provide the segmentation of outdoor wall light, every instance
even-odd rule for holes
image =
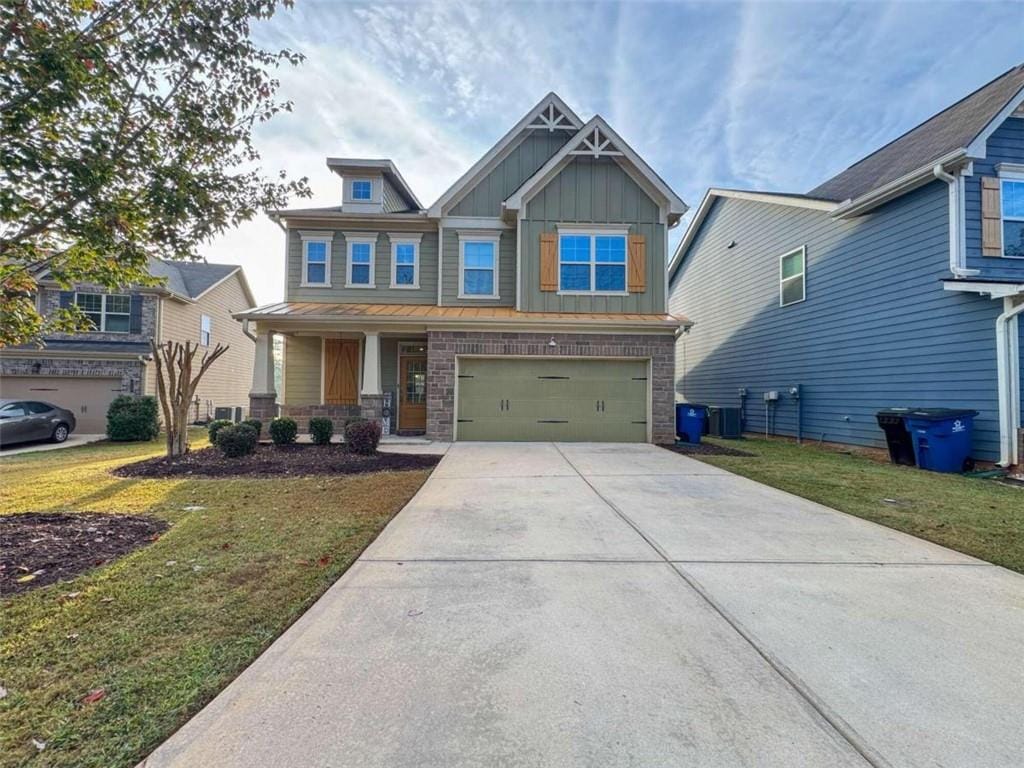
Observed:
[[[548,343],[549,348],[550,347],[556,347],[557,343],[553,335]]]
[[[731,240],[727,246],[727,249],[731,249],[735,247],[737,244],[735,240]]]

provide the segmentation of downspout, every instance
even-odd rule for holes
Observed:
[[[1005,310],[996,320],[997,377],[1000,445],[1000,466],[1007,467],[1019,462],[1022,458],[1016,455],[1016,447],[1015,432],[1020,422],[1019,404],[1019,393],[1017,383],[1017,370],[1014,366],[1019,366],[1019,351],[1015,341],[1008,333],[1011,320],[1024,311],[1024,301],[1014,306],[1011,298],[1007,296],[1004,300]]]
[[[940,162],[933,167],[933,174],[935,178],[946,182],[949,186],[949,234],[950,244],[949,269],[955,278],[963,278],[975,276],[980,274],[980,270],[966,268],[966,258],[961,243],[961,229],[964,219],[961,201],[960,188],[963,182],[959,172],[955,175],[949,173],[944,170]]]
[[[250,320],[246,318],[242,320],[242,331],[244,335],[251,339],[254,343],[258,343],[258,339],[256,335],[252,333],[249,329]]]

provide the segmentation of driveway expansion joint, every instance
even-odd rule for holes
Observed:
[[[742,623],[712,597],[708,591],[690,574],[683,569],[678,562],[671,561],[666,552],[614,503],[598,490],[556,443],[555,448],[567,463],[606,505],[628,525],[668,564],[681,580],[746,641],[751,647],[818,715],[829,726],[843,739],[873,768],[893,768],[892,764],[861,737],[858,732],[827,704],[794,672],[762,644]]]

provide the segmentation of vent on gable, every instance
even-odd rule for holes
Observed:
[[[587,155],[597,158],[605,156],[622,156],[623,154],[614,144],[610,138],[606,136],[599,126],[595,126],[593,130],[584,136],[580,144],[569,154],[576,155]]]
[[[571,120],[551,103],[550,103],[533,118],[527,127],[531,129],[543,129],[552,132],[556,130],[568,130],[575,131],[576,127]]]

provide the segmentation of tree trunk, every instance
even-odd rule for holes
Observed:
[[[156,368],[157,391],[165,421],[166,439],[166,454],[169,458],[187,453],[189,449],[187,428],[190,406],[201,378],[216,360],[230,348],[219,344],[214,349],[203,354],[198,372],[193,378],[192,369],[193,361],[200,347],[191,343],[167,342],[160,344],[151,339],[151,347]]]

